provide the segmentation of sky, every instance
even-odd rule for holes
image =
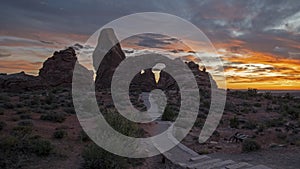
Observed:
[[[240,89],[255,88],[259,89],[300,90],[300,2],[296,0],[285,1],[277,0],[249,0],[245,1],[231,0],[205,0],[201,1],[195,0],[184,1],[180,0],[135,0],[129,1],[103,0],[74,0],[70,1],[54,0],[29,0],[23,1],[11,0],[2,2],[0,8],[0,73],[14,73],[22,71],[35,75],[41,67],[44,60],[51,56],[55,50],[59,50],[77,43],[82,44],[98,29],[109,22],[123,16],[139,12],[160,12],[172,14],[187,20],[202,30],[211,41],[223,61],[227,82],[227,87],[233,89]],[[169,53],[192,60],[193,51],[182,49],[177,40],[165,42],[169,37],[148,35],[133,38],[122,45],[129,56],[131,52],[140,53],[147,51],[165,50]]]

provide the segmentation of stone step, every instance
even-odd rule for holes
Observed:
[[[263,165],[258,165],[256,166],[254,166],[246,169],[272,169],[268,167]]]
[[[209,166],[203,166],[203,168],[207,169],[211,169],[218,168],[223,166],[228,165],[235,163],[234,161],[230,160],[224,160],[226,161],[221,161],[213,164],[207,165]]]
[[[211,158],[210,157],[206,155],[201,155],[199,156],[198,156],[190,158],[190,161],[197,161],[207,159]]]
[[[244,162],[241,162],[227,166],[221,169],[239,169],[243,167],[251,167],[252,165],[248,163]]]
[[[217,159],[211,159],[213,160],[208,160],[194,164],[187,165],[189,166],[186,168],[193,169],[198,169],[199,168],[200,169],[204,167],[202,166],[205,166],[215,163],[222,161],[223,160]]]

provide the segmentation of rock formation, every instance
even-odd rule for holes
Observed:
[[[73,48],[68,48],[58,52],[54,52],[53,56],[49,58],[43,63],[43,67],[39,70],[39,75],[37,76],[28,75],[23,72],[9,75],[5,74],[0,74],[0,85],[2,90],[33,90],[49,88],[54,87],[71,87],[73,72],[75,64],[78,64],[80,71],[82,77],[85,77],[82,79],[92,79],[92,75],[91,72],[77,62],[77,58],[75,52]]]
[[[94,67],[97,73],[95,84],[96,90],[105,89],[110,88],[111,84],[112,77],[115,71],[115,70],[121,62],[125,59],[125,55],[121,48],[120,44],[114,33],[113,29],[108,28],[103,30],[102,30],[99,36],[99,39],[98,44],[93,55],[93,59]],[[104,55],[103,59],[101,57]],[[109,47],[114,46],[111,48]],[[105,52],[108,51],[107,53]]]
[[[54,52],[54,55],[46,60],[43,64],[43,67],[40,69],[39,74],[43,81],[45,81],[47,85],[52,86],[57,86],[62,85],[69,84],[73,81],[72,80],[73,69],[77,59],[74,49],[70,48],[58,52]]]

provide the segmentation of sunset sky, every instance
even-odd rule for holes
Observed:
[[[76,44],[83,44],[94,32],[107,23],[122,16],[138,12],[163,12],[178,16],[191,22],[204,32],[216,49],[219,56],[223,59],[228,88],[237,89],[255,88],[259,89],[300,90],[300,4],[299,0],[283,1],[279,0],[235,1],[231,0],[225,1],[206,0],[202,1],[191,0],[187,1],[179,0],[138,0],[134,1],[96,0],[75,0],[71,1],[51,0],[47,1],[31,0],[22,1],[13,0],[2,2],[0,8],[0,73],[13,73],[24,71],[30,74],[37,74],[44,60],[52,55],[54,51]],[[186,49],[182,49],[179,42],[169,37],[158,36],[149,34],[144,36],[136,37],[121,43],[125,50],[132,50],[136,53],[142,53],[146,50],[153,51],[161,49],[175,55],[181,56],[187,59],[192,59],[193,52]],[[129,51],[125,52],[130,55]]]

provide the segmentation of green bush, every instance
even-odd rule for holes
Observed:
[[[137,125],[137,124],[127,119],[120,115],[116,112],[114,111],[110,111],[112,112],[106,113],[104,115],[106,120],[114,129],[123,134],[128,136],[135,137],[139,137],[143,134],[142,132]]]
[[[262,106],[261,103],[254,103],[254,106],[257,107],[261,107]]]
[[[52,150],[53,148],[53,147],[49,141],[47,140],[37,139],[30,142],[32,143],[31,146],[33,153],[34,153],[38,156],[48,156]]]
[[[67,137],[67,132],[63,130],[58,130],[53,133],[53,137],[57,139],[61,139],[65,137],[66,135]]]
[[[6,125],[6,123],[2,121],[0,121],[0,132]]]
[[[300,112],[294,109],[289,109],[287,112],[289,115],[291,119],[298,119],[300,116]]]
[[[7,137],[0,139],[0,168],[4,168],[2,169],[9,168],[24,168],[24,164],[28,161],[32,160],[32,154],[36,154],[38,156],[48,156],[52,149],[52,146],[49,141],[42,140],[38,137],[24,137],[22,138],[14,136],[7,136]]]
[[[177,116],[177,113],[173,112],[175,111],[173,110],[169,107],[167,106],[165,109],[165,110],[162,116],[162,120],[165,121],[174,121]]]
[[[0,109],[0,115],[4,115],[4,113],[5,109],[1,108]]]
[[[245,140],[242,144],[242,151],[245,152],[257,151],[258,150],[261,148],[259,144],[254,140]]]
[[[20,120],[21,119],[17,116],[12,116],[10,119],[10,120],[15,122]]]
[[[49,92],[48,96],[46,96],[45,102],[50,105],[51,104],[54,102],[55,96],[52,92]]]
[[[30,120],[23,120],[17,123],[19,124],[17,125],[22,126],[33,126],[33,122]]]
[[[238,130],[239,126],[239,121],[237,117],[235,115],[234,118],[230,119],[230,127],[233,128],[237,128]]]
[[[252,130],[257,128],[257,123],[253,121],[247,121],[242,128]]]
[[[282,118],[278,118],[276,119],[272,119],[267,121],[266,123],[266,127],[269,127],[267,128],[272,127],[280,127],[284,125],[284,120]]]
[[[204,122],[201,118],[197,118],[194,124],[195,127],[203,127],[204,123]]]
[[[64,108],[64,112],[68,113],[69,114],[75,114],[76,113],[74,107],[66,107],[68,108]]]
[[[30,103],[32,104],[30,105],[40,105],[40,98],[37,96],[33,96],[31,99]]]
[[[252,88],[248,88],[248,91],[247,92],[248,96],[256,96],[258,94],[257,89]]]
[[[18,127],[14,127],[11,134],[14,136],[21,138],[22,138],[31,134],[32,132],[32,127],[26,126],[16,126]]]
[[[42,120],[55,122],[59,122],[59,123],[63,122],[66,118],[66,114],[62,113],[52,112],[53,113],[48,113],[44,115],[41,115],[40,118]]]
[[[82,166],[83,169],[96,169],[100,168],[111,169],[124,169],[129,167],[128,164],[127,159],[123,157],[118,156],[106,151],[94,144],[91,144],[85,148],[82,154],[83,161]]]
[[[16,106],[11,103],[4,103],[3,106],[3,108],[8,109],[14,109],[15,107]]]
[[[271,93],[272,92],[267,92],[263,94],[263,97],[267,99],[271,100],[273,97]]]
[[[80,141],[85,142],[90,140],[89,136],[82,130],[81,130],[79,134],[79,137]]]
[[[287,138],[287,134],[285,133],[277,133],[276,136],[277,138],[283,141]]]
[[[26,114],[22,114],[21,116],[20,114],[20,119],[32,119],[31,116],[32,115]]]

